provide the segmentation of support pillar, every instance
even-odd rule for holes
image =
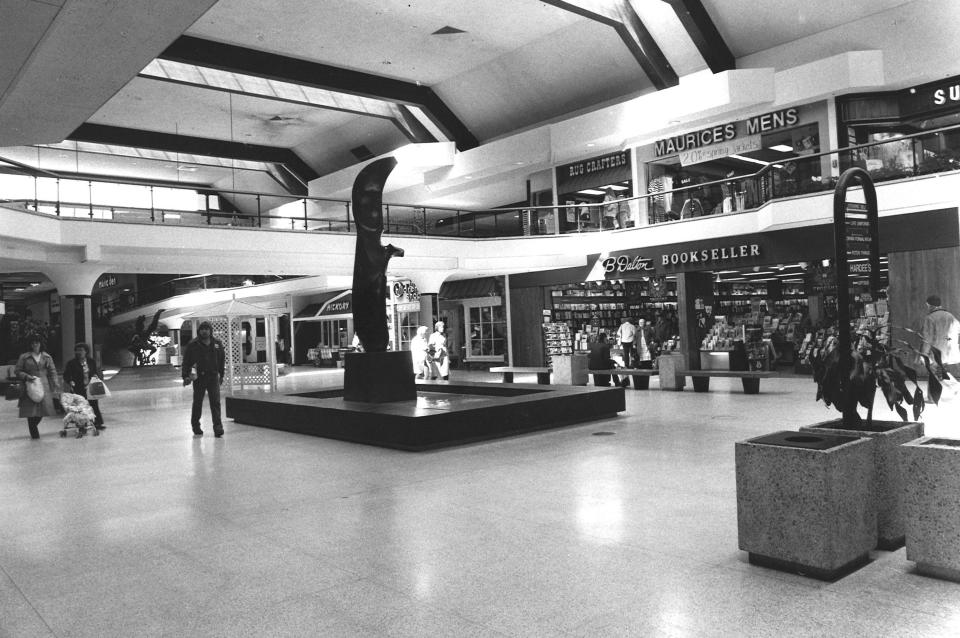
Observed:
[[[687,369],[698,370],[700,366],[699,347],[703,330],[699,324],[701,312],[696,306],[698,298],[703,305],[710,305],[715,307],[713,296],[713,281],[711,273],[682,273],[677,275],[678,308],[681,349]]]

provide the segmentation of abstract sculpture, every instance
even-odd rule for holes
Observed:
[[[357,231],[357,237],[353,278],[353,307],[354,329],[365,352],[386,352],[389,342],[386,308],[387,290],[387,266],[392,256],[404,256],[404,250],[393,245],[381,246],[383,227],[382,198],[383,188],[388,176],[397,165],[397,160],[391,156],[373,162],[362,169],[355,180],[352,192],[352,212]]]

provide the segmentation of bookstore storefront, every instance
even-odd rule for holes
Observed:
[[[822,190],[823,178],[831,174],[830,158],[802,158],[822,151],[822,137],[827,130],[828,108],[826,101],[812,104],[788,108],[662,139],[637,149],[637,162],[645,167],[643,174],[648,194],[664,193],[640,204],[640,212],[650,224],[695,217],[754,209],[774,196],[789,196]],[[768,164],[773,166],[764,176],[713,185],[709,182],[753,174]],[[779,165],[778,161],[801,159]],[[686,189],[678,193],[668,192],[674,189]]]
[[[586,279],[607,282],[666,279],[676,281],[680,344],[690,366],[706,369],[770,369],[780,365],[802,365],[836,320],[836,284],[833,269],[833,226],[823,225],[623,251],[597,256]],[[880,218],[880,290],[869,290],[869,264],[863,260],[852,260],[856,275],[851,281],[853,289],[851,315],[858,327],[878,329],[889,325],[912,326],[917,322],[914,310],[931,291],[909,289],[911,256],[946,249],[956,254],[960,238],[956,208]]]
[[[510,276],[511,324],[516,365],[543,365],[548,359],[545,323],[566,325],[572,350],[581,350],[602,331],[613,335],[625,315],[635,323],[641,317],[653,325],[661,349],[682,352],[689,367],[697,368],[801,366],[836,317],[836,287],[833,269],[833,225],[823,225],[619,251],[594,256],[587,267]],[[865,259],[854,263],[854,313],[859,325],[871,328],[891,325],[893,338],[909,339],[908,333],[898,333],[899,326],[917,329],[922,325],[926,295],[954,290],[960,274],[960,223],[956,207],[879,218],[881,288],[874,294],[868,290],[869,267]]]

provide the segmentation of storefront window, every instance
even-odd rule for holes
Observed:
[[[471,358],[480,357],[503,357],[506,353],[506,328],[503,307],[499,305],[471,307],[469,310],[467,332],[467,348]]]
[[[410,350],[409,346],[412,339],[416,336],[416,332],[419,326],[419,311],[408,312],[398,311],[398,322],[400,343],[399,350]]]
[[[321,321],[321,335],[320,346],[333,348],[348,347],[350,338],[346,319],[340,319],[338,320],[327,320]]]
[[[760,136],[760,149],[701,162],[684,165],[679,154],[647,163],[648,194],[664,193],[650,198],[648,205],[649,222],[654,223],[755,209],[773,197],[783,197],[822,190],[820,158],[801,159],[805,156],[820,152],[818,124],[810,124],[790,129],[777,131]],[[755,173],[769,163],[773,167],[761,177],[733,179]],[[726,179],[732,180],[723,183],[708,184]]]

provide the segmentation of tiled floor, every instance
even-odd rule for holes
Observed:
[[[31,442],[12,402],[0,405],[0,636],[892,636],[960,636],[960,585],[916,575],[903,550],[875,553],[871,564],[832,584],[751,566],[737,547],[733,444],[736,440],[829,418],[833,414],[813,401],[814,385],[806,378],[763,380],[760,396],[743,396],[737,379],[714,379],[709,394],[627,390],[627,411],[619,417],[548,432],[428,453],[397,452],[227,423],[225,438],[196,437],[189,430],[189,390],[170,384],[142,390],[120,390],[103,406],[109,427],[101,438],[59,439],[54,418],[41,423],[42,440]],[[960,401],[928,412],[928,434],[959,435]],[[339,383],[340,371],[307,371],[281,379],[283,389],[298,390]],[[454,379],[493,379],[492,375],[453,372]]]

